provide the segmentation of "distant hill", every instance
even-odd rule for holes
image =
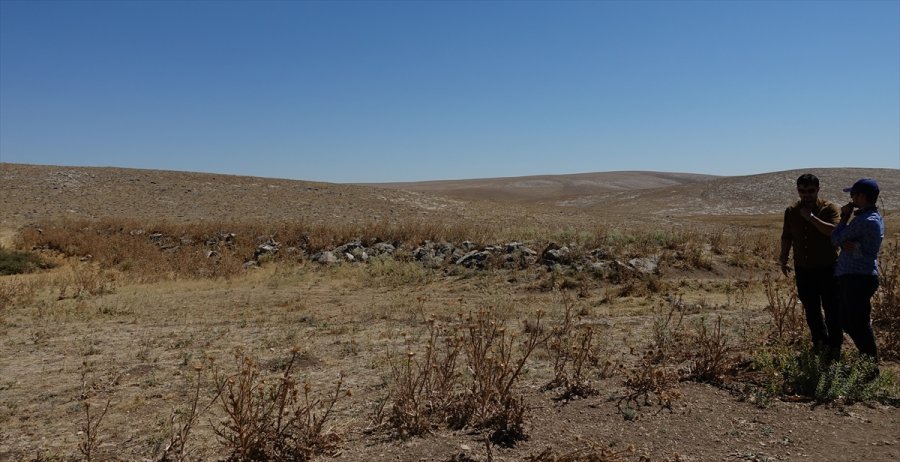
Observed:
[[[551,203],[557,201],[576,200],[580,197],[616,192],[659,188],[705,182],[720,177],[699,174],[632,171],[556,175],[431,181],[367,184],[371,186],[439,194],[453,198],[502,201]]]
[[[849,195],[841,190],[863,177],[876,178],[882,190],[878,204],[884,209],[893,211],[900,210],[900,169],[832,168],[811,168],[745,176],[721,177],[707,181],[659,188],[587,195],[576,198],[557,201],[557,205],[590,209],[620,209],[638,204],[640,209],[656,215],[732,215],[781,213],[788,204],[798,199],[795,188],[797,178],[804,173],[813,173],[820,179],[821,189],[819,196],[842,205],[849,200]]]
[[[103,167],[71,167],[0,163],[0,227],[15,227],[38,220],[49,218],[95,219],[108,217],[179,221],[303,221],[311,223],[355,222],[385,220],[396,221],[411,217],[425,217],[437,212],[446,217],[460,217],[463,212],[462,204],[456,200],[416,192],[328,183],[218,174]]]
[[[882,206],[889,211],[900,210],[900,169],[835,168],[798,170],[732,177],[656,172],[616,172],[391,184],[355,185],[216,174],[134,169],[51,166],[0,163],[0,235],[32,222],[57,218],[98,219],[109,217],[145,220],[229,222],[233,221],[298,222],[328,224],[384,222],[396,224],[412,221],[483,224],[512,228],[517,227],[588,230],[617,223],[629,223],[636,226],[670,224],[694,217],[723,217],[722,223],[736,223],[741,215],[771,215],[765,221],[774,223],[784,207],[796,199],[795,180],[803,172],[814,172],[824,183],[821,196],[842,204],[848,196],[840,190],[861,177],[875,177],[882,186]]]

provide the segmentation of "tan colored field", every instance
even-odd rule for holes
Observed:
[[[529,202],[463,193],[453,197],[396,189],[189,173],[0,164],[0,236],[4,247],[36,248],[55,268],[0,279],[0,460],[239,460],[238,451],[253,446],[253,428],[267,438],[260,446],[269,459],[402,460],[686,460],[886,460],[900,459],[900,415],[896,380],[898,351],[885,342],[880,388],[834,383],[815,400],[773,374],[788,371],[765,363],[783,354],[789,363],[801,349],[804,327],[790,298],[791,282],[773,271],[782,208],[792,200],[792,172],[733,178],[692,178],[687,184],[604,194],[554,196]],[[883,249],[889,274],[900,274],[897,170],[820,170],[824,182],[845,185],[859,176],[874,176],[882,183],[889,238]],[[276,393],[246,394],[249,421],[236,426],[233,393],[242,382]],[[305,407],[304,382],[311,396],[326,398],[342,375],[341,392],[323,423],[326,402]],[[265,416],[300,417],[280,434],[257,426]],[[881,318],[897,312],[896,300],[882,288]],[[317,263],[324,253],[352,241],[331,263]],[[536,342],[525,360],[520,344],[530,338]]]

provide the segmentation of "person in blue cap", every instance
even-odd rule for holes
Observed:
[[[840,209],[840,220],[832,233],[832,243],[841,248],[835,270],[840,296],[839,308],[842,328],[850,337],[860,352],[870,357],[877,363],[878,359],[876,342],[871,323],[871,298],[875,293],[879,285],[877,257],[885,232],[884,223],[876,205],[880,192],[878,184],[874,179],[862,178],[843,191],[850,193],[851,201]]]

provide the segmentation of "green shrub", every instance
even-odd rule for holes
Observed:
[[[827,356],[807,347],[799,352],[786,348],[755,355],[754,362],[755,366],[767,379],[764,385],[765,391],[771,395],[797,395],[807,397],[820,402],[829,402],[841,399],[851,402],[887,402],[895,400],[898,394],[898,385],[893,374],[887,371],[877,374],[877,364],[872,360],[855,352],[845,354],[838,360],[830,360]]]
[[[49,264],[45,263],[35,254],[28,252],[24,252],[0,248],[0,275],[9,275],[27,273],[41,269],[48,268]]]

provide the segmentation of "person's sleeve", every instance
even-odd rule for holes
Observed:
[[[849,239],[848,235],[850,234],[851,229],[847,223],[838,223],[832,233],[831,237],[832,245],[836,246],[840,246]]]
[[[853,227],[848,223],[838,223],[838,225],[834,227],[834,230],[831,234],[831,241],[832,245],[840,245],[846,242],[853,241],[859,241],[861,237],[865,234],[865,224],[860,221],[860,223],[855,223],[859,220],[853,220]]]
[[[826,207],[821,210],[819,218],[824,221],[831,224],[837,224],[839,220],[840,211],[835,204],[829,203]]]
[[[789,220],[789,214],[790,208],[786,208],[784,213],[783,226],[781,237],[781,240],[792,240],[792,236],[790,231]]]
[[[839,246],[846,242],[853,241],[862,241],[873,238],[879,233],[878,225],[870,220],[860,219],[854,219],[851,227],[849,224],[839,223],[834,230],[832,234],[832,245]]]

